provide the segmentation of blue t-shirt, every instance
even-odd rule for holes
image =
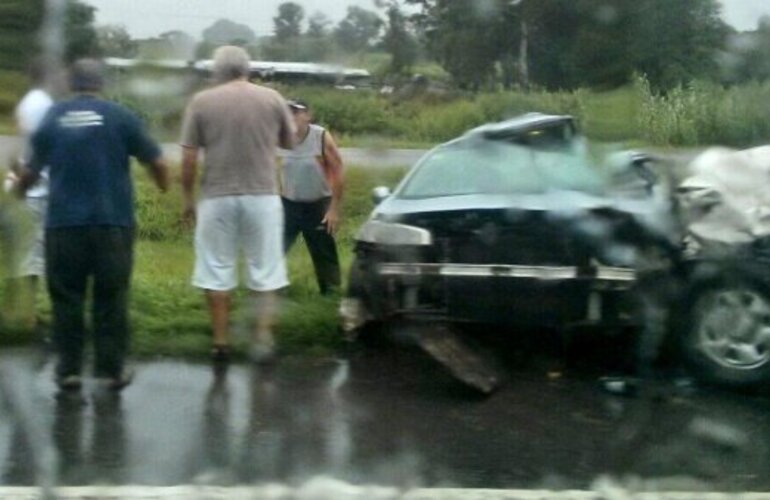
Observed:
[[[125,108],[117,104],[91,96],[81,95],[53,106],[32,139],[34,158],[31,168],[50,167],[50,193],[46,227],[53,228],[100,225],[129,227],[134,225],[133,190],[130,174],[130,155],[145,163],[151,163],[162,154],[157,144],[148,137],[139,119]]]

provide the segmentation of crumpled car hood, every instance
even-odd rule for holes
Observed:
[[[390,197],[377,207],[373,213],[373,219],[382,218],[395,221],[405,214],[488,209],[501,209],[547,211],[555,217],[567,220],[580,220],[589,211],[599,209],[612,209],[632,215],[641,226],[646,228],[649,232],[672,242],[681,240],[681,236],[676,228],[672,216],[669,195],[661,192],[647,198],[631,198],[610,195],[604,196],[572,191],[553,191],[545,193],[526,195],[496,195],[484,194],[422,199],[401,199]]]
[[[722,148],[709,149],[694,159],[688,167],[688,175],[677,188],[677,199],[679,203],[681,217],[686,229],[686,246],[692,247],[688,253],[701,251],[720,247],[742,245],[770,235],[770,145],[739,151]]]

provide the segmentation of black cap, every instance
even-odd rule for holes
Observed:
[[[287,101],[289,106],[292,110],[301,111],[309,111],[309,106],[305,101],[298,99],[291,99]]]

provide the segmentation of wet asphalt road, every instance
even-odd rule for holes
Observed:
[[[443,486],[501,488],[588,488],[598,476],[638,477],[664,488],[770,491],[770,394],[742,394],[685,386],[670,379],[644,385],[634,397],[611,395],[599,389],[595,378],[613,367],[594,359],[572,364],[550,349],[526,347],[505,358],[506,385],[486,400],[461,389],[441,368],[419,352],[405,347],[355,351],[343,359],[283,359],[270,371],[238,364],[218,371],[207,364],[168,360],[138,362],[136,381],[120,397],[104,392],[89,381],[80,396],[57,397],[51,379],[51,362],[27,350],[4,350],[0,355],[3,397],[0,401],[0,485],[32,485],[37,471],[47,468],[44,451],[49,447],[59,456],[59,485],[108,484],[176,485],[189,483],[223,485],[276,481],[295,483],[323,474],[355,483],[403,486]]]
[[[426,151],[421,149],[349,148],[341,148],[341,154],[345,164],[368,167],[401,167],[414,164]],[[20,141],[17,137],[0,135],[0,165],[4,163],[18,153],[20,146]],[[169,161],[177,163],[181,161],[181,149],[178,144],[166,143],[162,145],[164,154]]]

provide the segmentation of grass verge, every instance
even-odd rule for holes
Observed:
[[[130,310],[133,329],[132,350],[138,355],[206,356],[210,346],[209,322],[202,293],[190,285],[194,254],[191,235],[177,224],[181,203],[178,191],[163,196],[156,192],[138,167],[136,172],[138,236],[132,285]],[[288,255],[288,265],[291,284],[283,293],[282,306],[276,329],[280,350],[285,353],[321,354],[330,353],[340,346],[342,339],[338,329],[337,312],[338,299],[319,296],[311,261],[301,239]],[[338,235],[338,244],[344,277],[352,257],[353,237],[357,228],[367,216],[372,207],[369,197],[372,188],[378,185],[394,186],[403,174],[404,169],[367,169],[354,167],[347,170],[342,226]],[[0,344],[22,344],[34,341],[36,336],[24,327],[32,310],[25,298],[26,294],[11,294],[5,281],[3,288],[3,310],[0,334]],[[238,350],[246,346],[252,321],[249,294],[240,288],[234,295],[234,310],[231,321],[234,344]],[[42,290],[37,296],[37,309],[43,325],[50,325],[50,305],[46,294]]]

